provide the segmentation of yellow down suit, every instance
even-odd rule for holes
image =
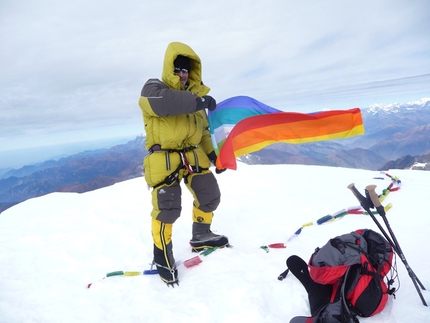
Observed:
[[[161,81],[157,79],[149,79],[143,87],[139,101],[139,105],[142,110],[146,135],[146,149],[151,153],[144,158],[144,166],[145,180],[152,189],[152,232],[155,246],[162,250],[166,250],[166,246],[171,243],[172,225],[181,214],[181,189],[180,182],[184,180],[185,185],[194,197],[193,208],[193,221],[203,223],[211,223],[214,211],[220,203],[220,191],[215,177],[209,169],[211,163],[208,154],[213,161],[216,157],[211,140],[206,113],[203,109],[196,112],[197,103],[196,98],[207,95],[210,89],[202,83],[201,59],[190,47],[182,43],[174,42],[168,45],[165,55]],[[179,54],[190,58],[191,64],[186,90],[178,77],[174,73],[174,61]],[[168,259],[173,262],[173,255]]]

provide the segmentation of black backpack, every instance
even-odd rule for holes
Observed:
[[[358,322],[357,316],[368,317],[376,314],[382,311],[386,305],[389,295],[394,293],[395,289],[390,287],[394,282],[392,273],[394,252],[392,248],[382,235],[369,229],[363,229],[339,236],[329,240],[324,246],[315,250],[308,263],[310,277],[315,283],[326,285],[330,283],[333,287],[329,303],[312,318],[297,317],[290,321],[294,323],[304,322],[309,323],[321,323]],[[391,277],[385,281],[384,279],[391,271]]]

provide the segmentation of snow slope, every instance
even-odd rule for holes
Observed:
[[[183,266],[179,267],[180,287],[167,288],[157,276],[112,277],[102,280],[106,273],[118,270],[129,271],[142,271],[149,268],[152,257],[152,241],[150,231],[150,195],[143,178],[132,179],[112,186],[83,194],[69,193],[55,193],[26,201],[0,214],[0,323],[44,322],[188,322],[287,322],[294,316],[309,315],[307,296],[301,284],[291,275],[281,282],[276,279],[284,269],[287,256],[297,254],[307,261],[316,247],[324,245],[329,238],[361,228],[378,229],[369,216],[350,214],[333,222],[305,227],[300,235],[288,242],[286,249],[272,249],[267,254],[260,246],[278,242],[285,242],[304,224],[352,206],[358,206],[358,202],[346,186],[353,182],[362,193],[367,184],[376,184],[378,194],[390,184],[389,177],[381,180],[378,172],[353,169],[292,165],[253,166],[239,164],[237,171],[228,171],[217,176],[222,192],[222,202],[216,213],[212,227],[214,231],[228,235],[234,248],[218,250],[204,259],[200,265],[187,269]],[[430,172],[399,170],[393,170],[388,173],[401,179],[403,188],[390,194],[382,204],[392,203],[393,207],[388,213],[389,220],[409,263],[426,287],[430,288],[429,233],[430,221],[428,202],[430,197]],[[366,319],[360,318],[360,322],[430,322],[430,309],[423,306],[402,262],[397,256],[397,266],[401,282],[400,289],[381,314]],[[183,213],[174,226],[173,238],[175,258],[182,261],[193,256],[188,245],[191,234],[191,195],[183,188]],[[425,298],[430,302],[430,292],[424,291]]]

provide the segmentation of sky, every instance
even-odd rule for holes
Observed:
[[[203,82],[211,88],[210,94],[219,102],[235,95],[247,95],[280,110],[300,112],[311,112],[329,109],[365,108],[371,105],[414,101],[430,96],[430,4],[427,0],[337,1],[283,0],[263,1],[208,1],[188,0],[175,4],[166,0],[155,1],[127,0],[62,1],[48,0],[36,1],[2,0],[0,7],[0,160],[16,163],[21,150],[31,151],[33,159],[40,154],[38,147],[60,155],[59,145],[64,148],[79,142],[89,147],[91,142],[104,141],[107,145],[115,141],[133,138],[144,131],[141,112],[137,104],[143,84],[150,78],[160,78],[165,49],[170,42],[179,41],[190,45],[201,58],[203,65]]]
[[[277,278],[286,268],[286,258],[296,254],[307,262],[316,247],[322,247],[331,238],[365,228],[380,232],[370,216],[362,214],[348,214],[337,220],[318,225],[316,221],[323,216],[335,214],[343,210],[359,207],[358,201],[346,187],[352,182],[363,195],[366,185],[375,184],[379,195],[392,183],[388,177],[378,172],[346,168],[296,165],[247,165],[240,163],[237,171],[228,171],[216,176],[222,193],[221,203],[215,214],[212,231],[228,236],[233,248],[218,250],[206,257],[201,256],[202,264],[189,268],[179,265],[179,286],[168,289],[157,275],[116,276],[103,279],[107,274],[116,271],[143,271],[151,268],[153,245],[151,231],[151,193],[146,187],[144,178],[140,177],[87,193],[54,193],[25,201],[0,214],[0,323],[26,323],[35,322],[52,323],[137,322],[160,323],[218,323],[222,322],[287,323],[295,316],[308,316],[310,312],[305,289],[292,274],[280,282]],[[393,205],[387,212],[387,218],[409,265],[427,289],[421,293],[430,305],[430,265],[428,257],[428,231],[430,220],[427,212],[430,188],[430,172],[406,170],[389,170],[388,174],[401,180],[400,189],[387,195],[382,205]],[[423,305],[401,259],[397,255],[398,290],[381,313],[369,318],[360,318],[360,323],[395,323],[428,322],[429,308]],[[187,260],[197,255],[190,250],[192,197],[183,185],[183,213],[173,226],[173,250],[176,260]],[[271,249],[267,253],[260,247],[283,242],[287,248]],[[293,234],[304,225],[300,235]],[[387,231],[380,216],[378,220]]]

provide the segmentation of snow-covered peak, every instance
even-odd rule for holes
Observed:
[[[374,114],[383,111],[387,113],[397,113],[401,111],[418,109],[416,108],[430,107],[430,97],[426,97],[428,98],[423,98],[419,100],[415,101],[401,103],[379,104],[374,104],[370,106],[366,111],[370,114]]]

